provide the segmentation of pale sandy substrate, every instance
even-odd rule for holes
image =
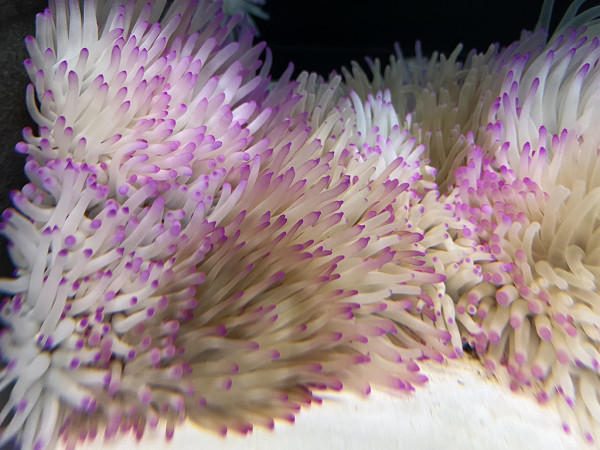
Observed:
[[[425,362],[419,364],[430,379],[428,385],[409,395],[394,396],[374,391],[366,400],[350,394],[327,394],[322,405],[315,405],[303,411],[297,418],[295,424],[277,423],[274,431],[256,429],[249,437],[241,437],[233,434],[223,438],[201,431],[188,424],[176,430],[175,437],[170,443],[166,443],[162,432],[148,433],[139,444],[132,436],[122,436],[107,443],[98,438],[95,442],[81,445],[82,449],[172,450],[199,449],[234,450],[269,449],[293,450],[308,449],[397,449],[426,450],[430,449],[525,450],[559,450],[592,449],[575,436],[566,434],[562,431],[558,414],[552,407],[541,407],[531,398],[514,394],[486,375],[479,362],[465,359],[440,365]]]

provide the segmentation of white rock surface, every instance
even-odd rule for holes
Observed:
[[[487,375],[479,362],[465,358],[442,365],[428,362],[420,363],[422,370],[431,379],[427,385],[410,394],[396,396],[374,391],[367,399],[348,394],[326,394],[322,405],[315,405],[300,412],[295,424],[277,423],[274,431],[257,429],[247,437],[232,434],[224,438],[199,430],[188,422],[176,430],[174,439],[169,443],[165,443],[163,431],[147,433],[142,441],[137,444],[133,436],[121,436],[106,443],[99,438],[94,442],[81,445],[81,449],[173,450],[197,449],[250,450],[343,449],[347,450],[392,449],[423,450],[435,449],[486,450],[561,450],[592,449],[576,436],[563,433],[557,411],[551,406],[540,407],[535,400],[527,396],[515,394]]]

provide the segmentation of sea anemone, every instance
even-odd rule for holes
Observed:
[[[546,1],[535,33],[524,32],[520,40],[503,50],[493,45],[485,55],[470,54],[462,65],[455,60],[460,48],[448,57],[423,58],[418,45],[415,59],[405,59],[398,48],[382,75],[380,61],[368,61],[373,77],[371,81],[357,64],[344,71],[347,89],[356,91],[359,98],[367,98],[379,89],[390,89],[389,101],[407,116],[402,127],[427,147],[427,155],[438,172],[435,179],[441,188],[457,186],[443,199],[465,225],[448,230],[451,244],[463,243],[462,257],[438,271],[446,275],[445,290],[456,301],[457,330],[453,321],[447,326],[477,351],[488,369],[494,373],[506,365],[513,389],[533,384],[542,403],[557,395],[566,431],[579,427],[588,441],[598,440],[598,334],[595,307],[596,276],[597,181],[598,130],[593,124],[597,115],[598,65],[597,10],[576,14],[583,1],[573,2],[552,38],[546,43],[551,3]]]
[[[14,207],[3,212],[0,233],[7,239],[15,271],[12,278],[0,280],[0,290],[9,295],[0,305],[1,390],[11,392],[0,414],[0,443],[17,442],[24,448],[52,448],[61,436],[69,449],[103,431],[105,438],[133,430],[138,438],[162,421],[168,439],[183,419],[224,435],[229,429],[245,434],[257,426],[272,428],[276,420],[293,421],[301,406],[320,401],[318,391],[348,389],[367,395],[372,387],[405,392],[427,381],[416,362],[458,357],[466,344],[474,348],[488,370],[497,374],[505,365],[513,389],[532,385],[541,403],[556,398],[567,431],[579,427],[590,443],[599,438],[600,341],[596,278],[600,275],[598,216],[600,200],[597,117],[599,39],[594,37],[596,9],[578,16],[579,0],[567,13],[558,33],[546,42],[550,2],[545,3],[538,28],[504,50],[493,44],[485,54],[471,53],[459,63],[460,46],[449,56],[404,58],[398,49],[382,76],[379,60],[371,62],[372,80],[356,65],[327,80],[304,71],[293,81],[291,65],[276,82],[270,82],[270,51],[254,41],[256,30],[237,12],[263,17],[262,1],[178,0],[160,1],[55,0],[36,20],[36,37],[27,37],[28,108],[40,130],[26,129],[16,151],[27,155],[25,172],[30,183],[10,194]]]
[[[339,120],[341,113],[335,110],[314,133],[328,138],[321,141],[309,136],[313,131],[304,124],[291,125],[288,137],[275,147],[255,156],[252,163],[240,167],[239,175],[248,185],[236,208],[223,221],[228,240],[208,255],[200,268],[207,273],[207,281],[196,293],[200,301],[193,320],[179,332],[190,332],[216,322],[226,325],[229,338],[255,342],[256,353],[245,351],[232,353],[225,338],[208,350],[201,346],[186,346],[186,355],[197,364],[197,391],[207,400],[206,406],[213,414],[191,412],[190,418],[201,424],[219,419],[224,424],[243,431],[255,424],[272,426],[272,419],[289,417],[300,404],[313,400],[311,389],[339,389],[343,386],[364,393],[370,392],[368,381],[392,389],[409,389],[425,380],[412,360],[424,356],[435,357],[444,350],[445,331],[420,323],[407,311],[413,303],[405,298],[420,290],[420,283],[439,281],[440,275],[420,270],[422,251],[418,245],[421,236],[403,228],[408,185],[389,179],[392,172],[403,178],[406,167],[400,159],[374,180],[369,177],[377,156],[366,162],[358,154],[348,150],[347,138],[351,135],[342,128],[349,122]],[[202,375],[202,367],[208,360],[224,370],[226,363],[235,362],[236,372]],[[220,389],[207,388],[222,378],[224,382]]]
[[[8,363],[2,374],[2,389],[10,388],[10,400],[2,411],[3,443],[17,435],[24,448],[52,446],[57,437],[56,422],[71,444],[106,424],[106,436],[114,434],[122,423],[143,433],[146,421],[156,426],[158,403],[169,418],[181,414],[180,399],[188,387],[177,384],[184,366],[171,361],[174,355],[173,336],[195,306],[194,289],[205,277],[196,267],[212,241],[222,239],[222,229],[211,238],[216,223],[244,189],[222,184],[225,172],[241,157],[252,127],[258,128],[268,111],[254,121],[248,120],[256,110],[256,101],[265,96],[266,77],[256,75],[263,46],[252,47],[252,34],[246,32],[234,43],[228,35],[239,18],[225,19],[219,11],[220,3],[174,2],[159,23],[149,24],[161,15],[165,6],[130,2],[120,5],[88,1],[81,12],[78,2],[58,2],[37,17],[37,37],[25,40],[32,58],[24,63],[33,83],[28,89],[28,106],[41,131],[39,138],[26,128],[24,140],[16,149],[29,155],[25,171],[31,183],[11,196],[16,209],[4,212],[2,229],[16,267],[15,278],[2,281],[2,290],[14,296],[3,303],[2,358]],[[152,389],[137,372],[152,368]]]
[[[401,119],[402,128],[426,148],[425,156],[437,171],[436,182],[443,193],[449,185],[454,184],[454,172],[464,161],[470,148],[469,137],[476,139],[486,129],[488,112],[500,92],[502,85],[501,81],[510,68],[508,63],[517,55],[528,52],[539,52],[539,47],[545,43],[546,35],[544,31],[530,32],[524,31],[519,42],[503,49],[497,44],[491,45],[485,53],[469,52],[464,61],[459,61],[458,57],[462,50],[461,44],[448,56],[434,52],[429,58],[423,55],[420,43],[415,44],[415,57],[406,58],[397,44],[395,48],[395,55],[391,56],[389,63],[382,71],[380,60],[366,59],[372,74],[371,79],[355,61],[350,70],[343,68],[345,90],[354,92],[363,100],[381,90],[389,90],[390,100]]]
[[[186,218],[184,211],[166,212],[164,198],[157,198],[157,183],[148,183],[121,205],[108,197],[110,188],[97,182],[94,168],[57,158],[41,168],[33,159],[27,163],[26,172],[32,182],[12,196],[18,211],[8,210],[3,214],[2,234],[10,240],[9,250],[17,270],[15,279],[2,281],[2,289],[15,295],[2,308],[2,320],[5,325],[0,343],[2,354],[7,364],[2,374],[2,388],[11,386],[10,399],[1,412],[3,421],[15,410],[2,436],[3,443],[18,434],[23,448],[45,448],[53,445],[59,432],[57,423],[68,436],[70,420],[83,416],[93,418],[95,425],[85,430],[79,428],[75,440],[95,435],[97,425],[105,425],[108,437],[117,431],[122,413],[142,431],[146,421],[153,425],[159,418],[150,405],[150,399],[160,399],[175,410],[186,387],[178,383],[183,366],[171,362],[174,349],[170,343],[179,326],[195,305],[193,289],[205,279],[195,268],[204,253],[187,245],[188,239],[203,241],[213,231],[214,225],[204,220],[205,206],[199,201],[193,214]],[[138,371],[152,372],[153,391]]]
[[[15,209],[5,210],[1,232],[7,239],[16,271],[0,288],[12,296],[3,302],[0,351],[7,364],[1,375],[2,389],[10,389],[10,400],[1,413],[3,443],[16,438],[24,448],[52,447],[60,434],[70,447],[104,429],[105,438],[133,429],[139,437],[163,417],[169,438],[177,422],[186,418],[211,430],[249,432],[255,424],[272,428],[274,418],[292,420],[300,405],[317,399],[311,390],[351,388],[368,394],[370,382],[386,388],[409,390],[426,380],[413,360],[456,355],[446,344],[452,337],[434,316],[424,323],[422,285],[443,283],[444,275],[425,265],[422,233],[411,229],[411,215],[427,186],[420,173],[431,173],[419,158],[423,150],[395,128],[378,136],[363,119],[357,132],[356,111],[349,99],[335,95],[337,78],[328,84],[308,74],[291,83],[286,76],[268,90],[268,66],[257,74],[263,45],[253,46],[250,33],[233,42],[228,36],[236,19],[207,21],[221,3],[174,2],[158,24],[148,25],[162,14],[162,6],[130,2],[109,8],[102,2],[86,1],[82,12],[77,2],[59,2],[38,17],[36,37],[25,40],[32,58],[25,63],[33,84],[28,89],[28,105],[41,130],[39,138],[29,129],[16,150],[29,155],[25,171],[31,183],[11,195]],[[383,168],[381,150],[371,148],[368,142],[389,139]],[[393,109],[374,121],[395,117]],[[378,107],[372,102],[360,110]]]
[[[485,249],[470,238],[473,225],[456,214],[452,197],[445,195],[441,195],[435,182],[438,173],[425,156],[427,147],[421,143],[413,152],[408,152],[418,141],[407,128],[402,126],[390,98],[390,92],[386,90],[374,96],[367,94],[367,100],[363,103],[355,92],[350,93],[356,113],[358,147],[363,155],[380,154],[377,171],[385,170],[388,164],[399,157],[412,168],[410,179],[410,196],[407,206],[408,215],[405,226],[412,231],[424,235],[420,244],[425,250],[423,268],[444,276],[443,281],[435,283],[422,283],[422,290],[413,301],[415,306],[412,311],[425,322],[450,332],[452,352],[445,352],[446,357],[454,357],[463,353],[461,336],[454,318],[455,312],[452,297],[460,285],[457,281],[466,278],[481,277],[480,269],[476,262],[485,253]],[[451,277],[452,283],[445,283],[447,277]],[[457,231],[461,232],[457,238]]]
[[[17,144],[17,151],[31,155],[42,164],[53,158],[71,159],[85,164],[104,165],[112,195],[127,192],[130,174],[136,184],[148,178],[158,181],[192,184],[195,173],[207,173],[219,166],[227,170],[240,158],[252,132],[256,130],[269,114],[256,106],[267,94],[270,55],[259,74],[264,43],[253,46],[252,30],[243,29],[238,40],[232,41],[231,32],[240,17],[225,18],[218,2],[177,1],[172,4],[160,22],[155,22],[162,12],[163,6],[140,2],[127,2],[123,5],[94,1],[86,2],[81,12],[78,2],[57,1],[54,8],[37,15],[35,37],[27,37],[26,42],[31,58],[24,62],[32,83],[27,88],[28,109],[40,128],[40,137],[35,137],[29,128],[24,131],[25,142]]]
[[[516,58],[503,83],[501,94],[490,111],[490,121],[481,146],[474,145],[466,164],[456,172],[455,202],[458,213],[474,225],[476,240],[488,250],[488,257],[479,261],[483,275],[483,283],[466,283],[457,294],[456,316],[470,342],[492,373],[506,366],[514,391],[522,385],[533,386],[541,403],[557,397],[566,432],[577,427],[591,444],[599,438],[600,405],[597,398],[600,363],[597,304],[598,254],[598,202],[599,196],[598,135],[593,119],[597,115],[598,57],[598,38],[587,39],[583,28],[553,37],[539,55]]]

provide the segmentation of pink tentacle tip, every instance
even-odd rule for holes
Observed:
[[[331,383],[330,388],[335,391],[340,391],[342,390],[344,386],[342,382],[340,380],[336,380]]]
[[[171,441],[173,439],[174,435],[174,427],[172,426],[167,426],[166,429],[165,433],[166,439],[167,441]]]
[[[593,436],[592,435],[588,430],[586,433],[585,431],[585,438],[588,443],[593,445],[595,441]]]
[[[241,425],[239,432],[243,435],[251,434],[253,431],[253,425],[249,424],[245,424]]]
[[[494,344],[498,343],[500,340],[500,335],[497,331],[493,330],[492,330],[489,335],[489,337],[490,341]]]
[[[426,360],[428,356],[431,360],[441,363],[444,362],[444,356],[440,353],[436,352],[426,356],[424,354]]]
[[[405,363],[407,370],[411,372],[415,372],[415,373],[420,371],[420,368],[414,361],[410,360]]]
[[[566,395],[565,400],[566,404],[572,409],[576,408],[575,407],[575,402],[571,397],[567,396]]]
[[[28,403],[27,399],[22,399],[18,402],[17,407],[17,413],[22,413],[27,407]]]
[[[484,362],[484,366],[489,372],[494,373],[496,369],[496,364],[493,360],[489,359],[486,359]]]
[[[158,415],[154,414],[148,416],[148,424],[151,429],[156,429],[158,425],[159,421],[159,419]]]
[[[420,373],[414,378],[414,382],[420,384],[424,384],[428,382],[429,380],[429,378],[425,375]]]
[[[539,404],[543,404],[547,403],[549,399],[548,394],[544,391],[542,391],[537,394],[536,398]]]

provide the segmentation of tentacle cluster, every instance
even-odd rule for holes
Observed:
[[[10,401],[1,412],[2,442],[17,438],[23,448],[48,448],[61,436],[70,447],[103,431],[105,438],[133,429],[138,437],[164,419],[168,438],[178,422],[186,418],[211,430],[248,432],[256,425],[272,427],[275,419],[292,420],[301,405],[320,400],[312,391],[347,388],[368,394],[371,383],[387,389],[411,390],[426,381],[415,360],[454,357],[460,348],[439,317],[442,308],[422,290],[443,291],[444,274],[426,258],[427,249],[444,243],[437,219],[421,214],[425,205],[437,204],[432,170],[422,158],[424,149],[399,129],[394,108],[381,95],[365,103],[340,96],[338,76],[329,82],[305,73],[292,82],[288,73],[269,87],[269,52],[262,67],[263,48],[243,26],[232,37],[239,18],[225,18],[219,2],[175,1],[166,11],[162,2],[112,4],[90,0],[83,3],[58,1],[37,17],[37,36],[26,40],[32,58],[24,63],[32,81],[27,94],[29,109],[40,127],[38,136],[27,128],[16,150],[29,155],[25,170],[31,183],[11,194],[15,208],[4,211],[1,232],[10,242],[10,253],[16,268],[13,278],[1,280],[0,288],[11,295],[2,304],[2,389],[10,389]]]
[[[598,143],[597,130],[591,124],[597,107],[593,86],[598,82],[598,38],[590,39],[575,31],[550,42],[542,53],[534,58],[522,57],[507,74],[501,94],[490,111],[487,142],[471,151],[466,166],[457,171],[456,203],[464,218],[475,224],[477,238],[492,258],[482,265],[484,281],[473,288],[464,287],[457,302],[457,316],[488,369],[495,372],[505,365],[511,378],[511,388],[518,389],[520,385],[534,386],[542,403],[557,397],[565,429],[580,428],[587,440],[594,442],[598,437],[598,419],[599,355],[597,310],[598,250]]]
[[[1,390],[10,390],[9,401],[0,412],[0,445],[15,439],[24,448],[52,448],[61,436],[69,448],[102,432],[106,438],[133,430],[138,437],[163,421],[168,439],[185,418],[209,430],[248,432],[255,426],[274,427],[274,420],[292,421],[302,406],[319,400],[318,390],[347,388],[366,395],[374,387],[410,391],[427,380],[417,365],[418,360],[456,358],[470,345],[493,374],[506,369],[513,389],[533,386],[541,403],[555,398],[567,430],[578,428],[591,443],[599,437],[600,342],[598,310],[600,169],[597,118],[600,50],[593,9],[586,14],[567,13],[567,22],[591,27],[567,32],[568,23],[550,40],[541,28],[506,48],[491,46],[485,54],[470,53],[464,63],[458,62],[459,47],[449,56],[404,58],[399,49],[382,75],[380,61],[371,62],[372,80],[355,65],[328,80],[306,72],[291,80],[292,66],[274,83],[269,78],[271,53],[255,37],[247,18],[228,14],[247,11],[260,17],[262,1],[176,0],[166,7],[166,0],[55,0],[36,20],[36,37],[27,37],[28,108],[40,129],[27,129],[15,150],[28,155],[25,170],[30,183],[10,194],[14,207],[3,212],[0,233],[8,239],[14,277],[0,280],[0,290],[9,295],[0,305]]]
[[[417,57],[406,60],[399,50],[382,73],[379,61],[369,62],[373,73],[371,80],[357,65],[345,72],[346,86],[353,96],[366,99],[379,89],[390,89],[387,99],[406,116],[404,130],[429,148],[427,154],[438,171],[434,180],[449,192],[441,197],[464,226],[447,230],[454,245],[467,242],[471,252],[439,271],[446,275],[445,289],[455,303],[455,312],[446,323],[465,343],[475,349],[491,373],[507,370],[512,390],[532,385],[542,403],[556,397],[566,431],[577,427],[590,443],[598,440],[598,349],[597,292],[598,152],[600,140],[594,122],[598,114],[598,66],[597,7],[578,14],[582,1],[575,1],[550,40],[544,30],[551,5],[545,5],[538,29],[532,33],[524,32],[518,42],[504,49],[493,46],[483,55],[470,54],[462,65],[455,60],[460,48],[449,57],[424,58],[417,47]]]

